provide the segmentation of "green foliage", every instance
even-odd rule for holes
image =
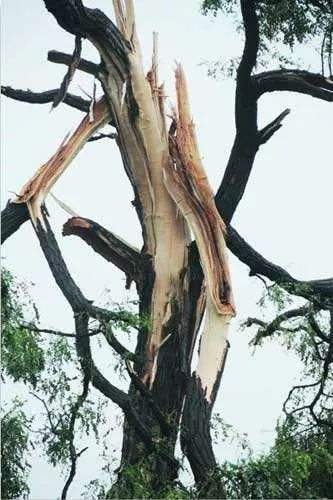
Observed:
[[[307,444],[296,438],[298,428],[286,426],[279,428],[275,444],[268,453],[257,457],[251,457],[236,464],[225,463],[221,466],[220,473],[225,483],[228,498],[259,498],[330,498],[333,492],[333,448],[326,436],[307,435]]]
[[[333,20],[333,8],[331,3],[325,0],[280,0],[275,2],[265,1],[256,1],[256,9],[259,23],[260,41],[258,63],[263,69],[275,62],[281,67],[292,64],[297,67],[294,51],[295,47],[313,42],[321,56],[320,64],[324,73],[326,64],[330,74],[332,70],[331,64]],[[206,15],[210,13],[217,17],[218,12],[232,17],[236,25],[236,29],[240,31],[242,24],[238,0],[203,0],[202,5],[202,12]],[[208,66],[208,73],[214,77],[218,75],[219,69],[225,76],[234,76],[236,72],[235,58],[228,62],[218,62]]]
[[[22,409],[22,403],[16,400],[11,410],[4,414],[1,421],[1,497],[4,499],[11,499],[21,497],[25,494],[29,493],[29,489],[27,483],[27,474],[30,466],[25,457],[28,449],[28,433],[27,429],[30,423]]]
[[[299,43],[304,43],[315,37],[322,35],[330,29],[332,29],[332,12],[328,2],[321,1],[317,2],[309,0],[280,0],[276,2],[263,1],[256,2],[260,28],[260,32],[264,42],[280,41],[292,49],[297,41]],[[204,0],[202,4],[202,10],[205,15],[211,12],[216,16],[219,11],[225,14],[239,15],[239,0]]]
[[[14,381],[21,381],[25,383],[29,383],[35,388],[41,372],[44,368],[45,361],[42,346],[42,342],[38,333],[34,332],[24,327],[24,315],[28,312],[32,305],[27,295],[26,289],[24,285],[16,282],[12,274],[7,269],[2,269],[1,294],[1,309],[2,331],[1,339],[2,359],[2,372],[3,376],[8,376]]]
[[[194,492],[183,487],[181,483],[177,482],[171,483],[167,483],[157,492],[154,486],[154,482],[156,478],[152,478],[151,470],[148,464],[145,462],[134,466],[128,466],[122,470],[120,478],[112,487],[108,492],[106,498],[109,499],[116,499],[137,498],[144,499],[159,498],[168,500],[185,499],[195,498],[193,496]]]
[[[257,304],[261,309],[266,308],[269,306],[273,306],[276,310],[277,314],[278,313],[282,312],[284,308],[285,308],[292,303],[292,298],[285,290],[275,283],[265,287],[264,291],[262,295],[258,301]]]

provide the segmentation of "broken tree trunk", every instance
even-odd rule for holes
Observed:
[[[93,121],[90,113],[81,123],[70,139],[64,142],[55,154],[23,188],[15,203],[25,204],[38,231],[43,234],[43,218],[41,208],[49,190],[92,134],[111,119],[117,131],[117,142],[126,172],[134,191],[134,203],[141,224],[144,244],[141,252],[139,277],[134,270],[128,273],[136,282],[139,298],[139,313],[146,320],[139,333],[134,359],[145,360],[128,369],[132,381],[129,390],[132,412],[140,416],[140,425],[152,432],[154,455],[149,458],[140,433],[125,411],[122,457],[117,488],[121,487],[122,471],[127,465],[144,464],[150,472],[152,488],[157,492],[178,476],[177,463],[173,459],[183,406],[182,446],[190,462],[197,484],[203,488],[216,466],[209,433],[210,418],[226,356],[229,323],[234,311],[224,236],[224,225],[215,207],[213,195],[201,162],[190,111],[184,74],[179,65],[176,71],[178,113],[167,133],[163,86],[158,81],[157,35],[154,35],[152,66],[148,74],[144,72],[139,41],[136,33],[133,0],[113,0],[117,28],[99,9],[86,9],[80,2],[60,5],[52,0],[45,0],[46,5],[65,29],[78,36],[84,36],[95,45],[102,59],[98,75],[106,95],[93,107]],[[81,235],[99,254],[106,256],[126,272],[128,256],[121,249],[110,236],[86,219],[75,217],[65,225],[64,233]],[[191,233],[195,238],[204,274],[195,276],[189,264]],[[191,377],[191,361],[202,318],[206,309],[198,366]],[[223,496],[223,487],[214,488],[219,497]]]
[[[170,148],[175,162],[164,171],[166,185],[181,212],[186,219],[192,231],[197,244],[204,275],[206,288],[206,308],[205,321],[201,338],[198,365],[190,380],[186,393],[182,422],[181,442],[183,450],[190,462],[196,481],[206,494],[221,494],[221,490],[211,489],[212,483],[210,479],[216,465],[210,437],[210,417],[220,382],[228,347],[228,339],[230,320],[235,315],[226,247],[224,238],[225,226],[215,206],[213,191],[210,186],[201,161],[193,122],[191,116],[185,76],[182,68],[179,64],[176,70],[176,81],[178,113],[170,130]]]

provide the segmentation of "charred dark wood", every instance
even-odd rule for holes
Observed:
[[[1,243],[3,243],[19,229],[22,224],[30,219],[29,212],[26,204],[19,204],[8,201],[6,207],[2,210],[1,215]]]

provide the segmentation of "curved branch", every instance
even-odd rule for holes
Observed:
[[[303,70],[289,69],[283,69],[271,71],[263,72],[253,76],[252,80],[256,88],[257,96],[258,98],[264,94],[264,93],[278,91],[288,91],[295,92],[307,95],[330,102],[333,102],[333,81],[331,78],[327,78],[320,74],[316,74]]]
[[[55,89],[47,91],[41,92],[35,92],[28,90],[15,89],[9,86],[1,86],[1,93],[7,97],[19,101],[34,104],[41,104],[52,103],[57,95],[58,95],[59,89]],[[83,112],[88,113],[89,112],[90,102],[78,96],[68,93],[65,97],[63,102],[70,106]]]
[[[242,0],[241,4],[245,35],[245,43],[242,58],[237,73],[237,80],[235,106],[236,136],[222,181],[215,198],[216,205],[225,223],[229,223],[244,193],[258,147],[257,132],[257,95],[251,77],[251,73],[256,63],[259,43],[259,29],[254,0]]]
[[[66,222],[63,227],[63,236],[76,235],[83,239],[88,245],[92,247],[94,251],[110,262],[114,264],[126,274],[128,286],[133,279],[136,283],[141,279],[142,267],[142,260],[139,251],[92,220],[80,217],[73,217]]]

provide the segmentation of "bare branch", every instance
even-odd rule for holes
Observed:
[[[52,108],[56,108],[65,98],[70,84],[74,76],[76,70],[80,62],[82,47],[82,42],[80,36],[75,36],[75,46],[74,50],[67,72],[53,101]]]
[[[75,235],[80,237],[100,255],[108,261],[114,264],[126,274],[128,286],[132,280],[137,282],[141,279],[142,265],[142,259],[139,251],[95,222],[91,220],[80,217],[73,217],[66,222],[63,228],[63,236]]]
[[[259,97],[268,92],[281,91],[288,91],[295,92],[307,95],[330,102],[333,102],[333,81],[331,77],[327,78],[320,74],[315,74],[307,71],[291,69],[282,69],[271,71],[263,72],[253,76],[252,79],[256,88],[257,96]]]
[[[76,338],[76,335],[73,333],[67,333],[60,331],[52,329],[40,328],[32,324],[28,323],[27,324],[23,323],[23,324],[19,325],[31,331],[32,331],[40,333],[45,333],[58,336],[70,338]],[[96,330],[94,331],[90,331],[88,334],[89,338],[90,337],[100,334],[101,332],[100,330]]]
[[[258,132],[258,141],[259,145],[265,144],[273,135],[274,133],[282,127],[282,120],[290,113],[290,109],[286,108],[288,109],[285,110],[276,118],[266,126]]]
[[[107,134],[103,133],[99,133],[91,137],[88,141],[88,142],[92,142],[97,141],[101,139],[107,138],[112,139],[117,139],[118,136],[117,133],[111,133]]]
[[[54,50],[48,51],[48,61],[53,62],[51,63],[61,64],[69,66],[72,60],[72,55],[61,52]],[[92,62],[81,58],[79,63],[77,69],[88,74],[90,74],[98,78],[99,74],[101,70],[100,65],[96,64]]]
[[[18,101],[35,104],[41,104],[52,103],[57,95],[59,90],[57,89],[41,92],[35,92],[28,90],[14,89],[8,86],[1,86],[1,93],[7,97],[11,98]],[[67,93],[64,99],[64,103],[74,108],[87,113],[89,110],[90,102],[78,96],[71,94]]]

